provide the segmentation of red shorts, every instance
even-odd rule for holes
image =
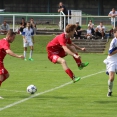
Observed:
[[[56,51],[51,51],[51,50],[47,48],[48,54],[48,58],[51,62],[56,63],[59,57],[63,57],[62,58],[66,56],[67,55],[63,49],[59,50],[61,51],[54,52]]]
[[[4,67],[2,68],[0,68],[0,75],[7,74],[8,72]]]

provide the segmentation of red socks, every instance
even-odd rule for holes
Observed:
[[[65,72],[69,75],[72,80],[74,76],[74,75],[72,71],[69,69],[68,68]]]
[[[73,57],[76,62],[78,66],[80,66],[82,62],[80,58],[76,59],[78,58]],[[77,53],[74,54],[79,55]]]

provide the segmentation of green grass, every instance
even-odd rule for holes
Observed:
[[[4,96],[4,100],[0,100],[0,115],[3,117],[17,117],[15,116],[22,117],[116,117],[117,115],[116,107],[117,103],[116,99],[117,97],[117,93],[116,89],[117,85],[117,80],[115,79],[114,83],[113,96],[109,98],[106,96],[107,92],[107,84],[108,76],[103,73],[97,73],[105,70],[105,66],[103,62],[107,55],[103,54],[94,54],[80,53],[81,57],[82,57],[82,61],[89,61],[90,65],[82,70],[79,70],[72,57],[68,56],[65,58],[69,66],[77,76],[81,76],[82,80],[76,83],[71,83],[71,80],[65,72],[63,71],[61,66],[57,64],[55,65],[48,60],[47,57],[45,46],[49,40],[51,40],[53,36],[35,36],[35,48],[33,56],[34,60],[33,62],[28,61],[24,61],[7,55],[4,61],[6,69],[10,72],[10,78],[5,81],[0,89],[0,96]],[[11,49],[20,54],[23,53],[22,42],[22,38],[18,35],[11,47]],[[31,95],[26,92],[26,87],[31,84],[35,84],[38,90],[34,96],[36,97],[31,98]],[[58,87],[67,83],[70,83],[63,87]],[[28,51],[27,57],[29,53]]]

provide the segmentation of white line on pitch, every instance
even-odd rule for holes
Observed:
[[[1,111],[14,106],[21,103],[26,101],[30,99],[38,96],[49,92],[53,91],[57,89],[59,89],[72,83],[74,82],[72,81],[69,82],[54,88],[47,90],[43,92],[38,93],[29,97],[18,101],[8,105],[4,107],[0,108],[0,112]],[[104,72],[106,71],[101,71],[99,72],[85,76],[80,79],[82,79],[90,77]]]

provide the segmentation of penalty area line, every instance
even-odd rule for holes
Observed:
[[[4,107],[0,108],[0,112],[1,111],[14,106],[24,102],[30,99],[38,96],[46,93],[51,92],[55,90],[59,89],[72,83],[74,82],[72,81],[69,82],[54,88],[47,90],[46,91],[35,94],[29,97],[18,101],[8,105]],[[99,72],[85,76],[80,79],[84,79],[98,74],[105,72],[106,71],[101,71]]]

